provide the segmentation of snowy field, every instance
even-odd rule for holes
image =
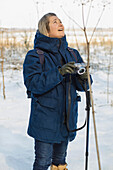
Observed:
[[[30,99],[26,99],[26,92],[23,82],[22,70],[14,70],[10,69],[5,71],[5,80],[6,100],[3,99],[2,90],[2,85],[0,91],[0,170],[32,170],[32,166],[34,158],[34,143],[33,139],[26,134],[29,117],[30,109]],[[93,91],[94,102],[96,123],[97,128],[98,140],[100,156],[102,170],[113,170],[113,73],[109,75],[110,82],[109,85],[109,103],[107,103],[107,74],[101,70],[92,72],[94,82],[92,87]],[[85,144],[86,128],[77,133],[77,136],[75,140],[69,144],[68,150],[67,161],[69,170],[83,170],[85,166]],[[96,151],[94,135],[94,130],[93,126],[92,113],[91,112],[90,123],[90,132],[89,155],[89,170],[98,170],[98,165]],[[83,123],[86,115],[85,106],[85,96],[82,92],[80,94],[82,98],[82,102],[79,105],[79,115],[78,126],[81,126]],[[0,82],[2,82],[2,77],[0,73]]]

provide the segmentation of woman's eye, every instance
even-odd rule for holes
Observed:
[[[55,20],[54,23],[57,23]]]

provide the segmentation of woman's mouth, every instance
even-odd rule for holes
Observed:
[[[58,31],[63,31],[63,29],[58,29]]]

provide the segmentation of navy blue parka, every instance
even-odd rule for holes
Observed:
[[[69,75],[63,77],[59,72],[58,68],[62,66],[62,65],[71,61],[76,61],[74,57],[68,49],[68,44],[66,40],[66,36],[60,39],[58,38],[51,38],[44,35],[37,31],[34,42],[34,49],[29,51],[26,56],[23,66],[24,83],[27,89],[27,90],[31,92],[31,110],[29,123],[28,130],[28,134],[32,137],[38,140],[49,143],[59,143],[66,140],[72,141],[76,137],[76,132],[68,132],[66,124],[66,116],[68,108],[68,89]],[[70,129],[74,130],[77,126],[78,108],[77,94],[77,90],[83,90],[75,73],[71,77],[71,88],[70,92],[71,96],[71,108],[69,122]],[[36,48],[41,49],[44,53],[44,63],[41,65],[39,55],[37,52]],[[82,58],[77,50],[73,49],[77,57],[77,62],[79,63],[83,62]]]

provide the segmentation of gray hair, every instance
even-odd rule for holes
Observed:
[[[49,23],[49,18],[52,16],[56,16],[56,14],[54,13],[48,13],[46,14],[39,20],[38,25],[38,29],[40,33],[46,35],[47,37],[49,30],[50,32]]]

